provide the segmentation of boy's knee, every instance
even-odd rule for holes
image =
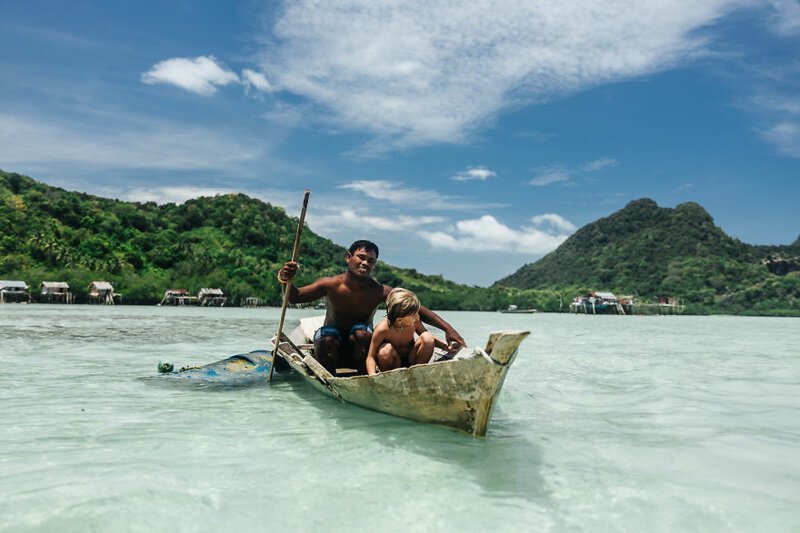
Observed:
[[[395,355],[395,351],[392,345],[388,343],[386,343],[379,348],[378,353],[379,358],[391,358]]]
[[[435,346],[434,337],[431,333],[426,331],[422,333],[419,337],[420,344],[426,348]]]
[[[388,369],[393,368],[398,357],[396,350],[388,343],[380,347],[377,354],[378,364],[381,369]]]

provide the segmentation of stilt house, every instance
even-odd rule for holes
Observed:
[[[241,307],[246,308],[255,308],[262,307],[266,305],[264,301],[260,298],[256,297],[245,297],[241,303]]]
[[[197,297],[189,295],[188,290],[184,289],[176,289],[172,288],[165,291],[163,299],[158,305],[174,305],[176,306],[193,305],[197,303]]]
[[[113,286],[108,281],[94,281],[88,286],[89,296],[89,304],[96,304],[115,305],[115,297],[120,298],[120,294],[114,292]]]
[[[198,294],[198,304],[201,306],[216,306],[223,307],[227,299],[221,289],[217,288],[201,288]]]
[[[41,301],[48,303],[60,303],[69,304],[73,303],[73,296],[68,283],[62,281],[58,282],[54,281],[43,281],[40,286],[41,292]]]
[[[29,287],[25,281],[15,280],[0,280],[0,303],[30,303],[31,299]]]
[[[618,297],[611,292],[591,291],[585,296],[577,296],[570,305],[575,313],[595,314],[626,314],[626,313]]]

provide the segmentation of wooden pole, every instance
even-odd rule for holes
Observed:
[[[288,298],[293,282],[289,279],[284,288],[284,294],[280,318],[273,348],[273,362],[271,366],[267,382],[271,382],[272,377],[274,370],[278,347],[283,328],[286,311],[288,304]],[[305,189],[302,207],[291,259],[293,262],[297,260],[300,242],[308,203],[311,190]]]

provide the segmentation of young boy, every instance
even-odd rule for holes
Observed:
[[[378,372],[425,363],[429,362],[435,347],[447,349],[448,345],[443,341],[435,337],[425,329],[419,317],[420,303],[414,292],[401,288],[394,288],[386,297],[387,317],[374,328],[366,360],[367,375],[374,375]],[[419,337],[414,338],[416,332]]]

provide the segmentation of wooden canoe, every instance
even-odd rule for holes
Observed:
[[[485,436],[493,407],[508,371],[517,354],[519,345],[529,333],[528,331],[499,331],[491,334],[485,349],[463,349],[452,357],[437,352],[428,364],[382,372],[374,376],[337,377],[328,372],[311,354],[313,347],[308,340],[319,326],[323,317],[313,317],[302,320],[299,327],[279,344],[277,352],[290,366],[316,389],[337,399],[381,412],[418,421],[446,426],[477,436]]]

